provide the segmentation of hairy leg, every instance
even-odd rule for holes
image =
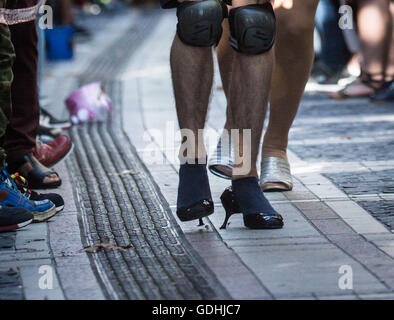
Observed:
[[[199,130],[204,128],[213,79],[213,64],[212,49],[209,47],[195,47],[184,44],[176,35],[171,50],[171,57],[170,57],[175,99],[178,118],[180,129],[187,129],[191,131],[197,139],[188,139],[184,144],[186,153],[179,154],[181,158],[185,157],[190,158],[201,159],[206,157],[206,151],[201,137],[199,137]]]
[[[231,77],[232,69],[234,54],[233,50],[229,42],[230,34],[229,23],[227,18],[223,23],[223,34],[221,39],[216,49],[216,52],[219,64],[219,68],[224,92],[228,102],[229,98],[229,86]],[[231,109],[227,106],[226,115],[227,113],[225,128],[226,130],[230,130],[232,126],[232,120]]]
[[[234,162],[233,179],[248,177],[258,177],[256,166],[263,125],[266,111],[274,61],[274,56],[273,49],[261,54],[251,55],[240,53],[234,50],[232,53],[232,64],[230,67],[231,72],[229,76],[228,93],[228,102],[232,117],[231,124],[231,129],[239,129],[239,142],[234,141]],[[233,7],[239,7],[256,3],[256,1],[240,0],[233,0]],[[250,141],[243,142],[244,138],[244,134],[243,130],[250,130]],[[260,1],[263,3],[268,1]]]

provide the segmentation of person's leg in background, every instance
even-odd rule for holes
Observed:
[[[340,18],[339,10],[339,2],[332,0],[320,0],[317,8],[315,21],[317,30],[320,37],[320,49],[312,71],[313,78],[319,83],[323,83],[327,84],[332,83],[337,83],[341,74],[348,63],[351,56],[344,38],[343,32],[339,26],[338,22]]]
[[[38,53],[37,48],[37,38],[36,25],[35,21],[33,21],[10,26],[11,35],[11,39],[15,49],[16,59],[13,67],[14,79],[12,86],[12,100],[13,108],[9,123],[4,140],[4,147],[7,152],[7,161],[11,172],[19,172],[25,176],[30,177],[31,183],[35,188],[42,187],[46,185],[58,186],[61,181],[57,175],[38,163],[34,163],[34,158],[31,154],[36,145],[36,141],[39,125],[38,85],[37,62]],[[28,7],[36,4],[34,0],[25,0],[17,2],[17,6]],[[34,179],[31,175],[34,167],[36,175]],[[42,180],[41,186],[36,180]],[[30,157],[29,161],[26,160],[26,156]]]
[[[313,34],[314,30],[314,17],[319,0],[276,1],[276,11],[278,24],[277,39],[275,50],[276,61],[271,88],[269,125],[265,134],[262,151],[262,162],[261,183],[264,190],[271,189],[287,190],[292,188],[291,179],[288,174],[283,175],[288,178],[282,181],[280,170],[290,170],[283,161],[287,161],[287,149],[289,132],[298,110],[299,104],[309,77],[314,58]],[[279,172],[278,179],[275,179],[275,171]]]
[[[13,79],[12,66],[15,59],[14,49],[11,40],[10,30],[8,26],[0,23],[0,170],[4,169],[6,160],[6,153],[3,147],[3,142],[9,118],[12,112],[11,108],[12,104],[11,97],[11,87]],[[0,0],[0,8],[4,8],[5,4],[5,0]]]
[[[0,170],[5,170],[5,165],[6,155],[5,151],[2,147],[2,142],[6,129],[9,117],[11,113],[11,86],[13,78],[12,65],[15,58],[13,46],[10,37],[9,26],[0,23]],[[3,207],[2,202],[7,191],[4,192],[6,186],[4,180],[2,173],[1,174],[0,188],[2,189],[0,200],[0,232],[4,232],[19,229],[33,222],[34,216],[28,210],[21,208],[11,208]],[[0,8],[5,8],[5,0],[0,0]]]
[[[385,84],[382,89],[375,94],[371,96],[373,101],[394,101],[394,22],[393,24],[394,18],[394,1],[392,0],[390,3],[390,9],[392,25],[392,29],[391,40],[388,58],[386,69],[386,75]]]
[[[380,90],[385,84],[385,80],[386,69],[388,61],[389,51],[392,35],[392,27],[393,23],[390,11],[390,0],[352,0],[348,3],[356,5],[358,35],[360,39],[361,66],[362,72],[359,78],[339,92],[330,96],[341,99],[351,97],[368,97],[372,94]]]

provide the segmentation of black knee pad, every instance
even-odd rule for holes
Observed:
[[[209,47],[218,44],[222,34],[222,23],[224,18],[227,17],[227,8],[220,0],[206,0],[201,2],[191,1],[186,1],[180,4],[177,9],[178,24],[177,27],[177,33],[182,42],[192,46],[205,47]]]
[[[229,19],[231,35],[230,40],[231,46],[236,50],[242,53],[253,55],[261,54],[268,51],[273,47],[275,40],[276,20],[272,5],[268,1],[267,3],[250,5],[234,8],[230,10]]]

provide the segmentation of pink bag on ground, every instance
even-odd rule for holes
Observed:
[[[112,112],[112,104],[111,100],[104,90],[99,82],[89,84],[85,85],[72,93],[66,100],[65,103],[70,113],[72,122],[75,124],[82,123],[88,121],[96,120],[102,122],[106,120],[110,112]]]

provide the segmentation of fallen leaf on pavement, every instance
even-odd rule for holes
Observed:
[[[109,238],[105,238],[104,242],[90,246],[84,247],[84,251],[88,252],[95,253],[101,250],[101,249],[112,250],[116,250],[125,251],[125,250],[133,247],[131,244],[126,246],[119,246],[115,244],[111,243]]]

